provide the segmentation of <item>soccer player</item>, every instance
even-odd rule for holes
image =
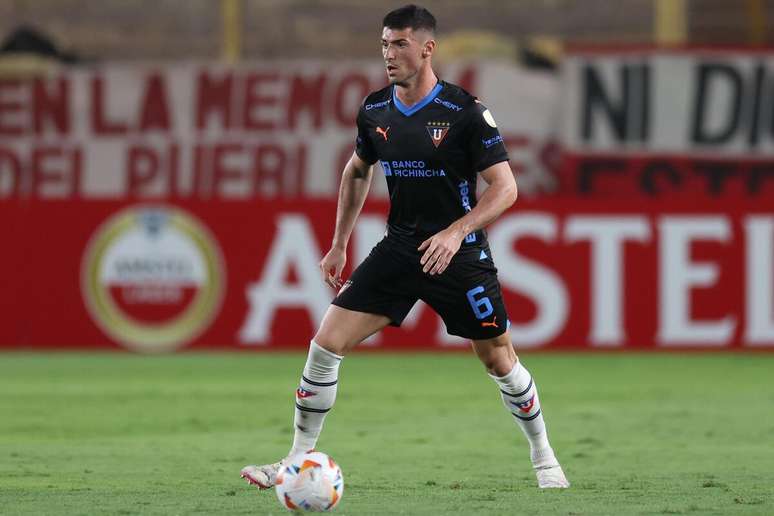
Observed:
[[[322,279],[339,290],[311,343],[296,396],[295,435],[288,457],[313,449],[336,396],[339,367],[344,356],[363,340],[389,325],[399,326],[416,301],[422,299],[442,317],[449,333],[471,339],[473,348],[501,392],[502,401],[529,441],[531,459],[539,488],[564,488],[570,486],[550,445],[535,382],[517,358],[509,336],[507,315],[484,229],[516,201],[517,189],[505,147],[491,112],[461,87],[439,80],[430,65],[435,48],[436,20],[428,10],[411,4],[388,13],[383,20],[382,52],[390,85],[367,96],[357,116],[356,150],[342,172],[333,244],[320,263]],[[368,192],[377,160],[386,176],[391,202],[386,234],[343,286],[341,276],[346,260],[346,246]],[[242,468],[241,476],[261,488],[273,487],[280,463]],[[488,184],[479,200],[475,194],[478,175]]]

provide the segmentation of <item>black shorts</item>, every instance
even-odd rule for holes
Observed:
[[[497,337],[507,330],[508,320],[495,267],[488,247],[469,249],[459,252],[441,275],[431,275],[422,272],[420,261],[423,252],[416,251],[416,247],[387,236],[377,244],[366,259],[353,272],[332,303],[337,306],[354,311],[386,315],[394,326],[399,326],[418,299],[422,300],[441,316],[449,334],[477,340]]]

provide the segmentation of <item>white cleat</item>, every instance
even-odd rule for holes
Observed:
[[[565,475],[552,449],[549,447],[538,451],[531,451],[531,459],[538,482],[538,487],[542,489],[547,488],[568,488],[570,484]]]
[[[535,471],[538,482],[538,487],[542,489],[547,488],[568,488],[570,484],[565,475],[560,465],[557,462],[555,465],[535,467]]]
[[[246,479],[249,484],[256,485],[260,490],[269,489],[275,486],[277,474],[284,461],[281,461],[277,463],[259,466],[251,465],[245,466],[241,471],[241,478]]]

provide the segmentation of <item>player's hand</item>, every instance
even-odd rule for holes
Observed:
[[[447,268],[453,257],[460,248],[462,240],[464,237],[457,228],[451,226],[422,242],[418,249],[420,251],[425,251],[420,260],[421,265],[423,265],[423,272],[431,275],[440,274]]]
[[[323,281],[333,288],[338,290],[342,285],[341,275],[346,262],[346,251],[335,247],[330,249],[320,262],[319,265],[321,272]]]

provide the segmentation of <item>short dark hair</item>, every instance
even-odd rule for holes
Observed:
[[[383,26],[392,29],[403,29],[410,28],[413,30],[418,30],[422,29],[427,30],[434,34],[436,31],[436,19],[427,9],[413,4],[409,4],[389,12],[383,19]]]

